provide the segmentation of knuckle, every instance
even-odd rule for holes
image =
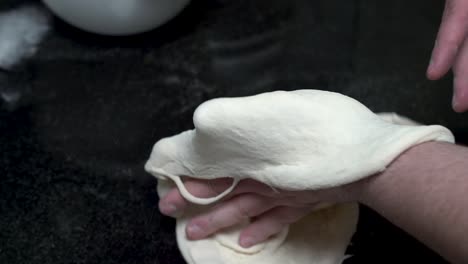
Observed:
[[[455,8],[456,6],[455,1],[449,0],[447,0],[445,3],[445,7],[444,14],[448,16],[453,15],[451,14],[455,13],[456,8]]]
[[[468,5],[464,2],[452,1],[448,0],[450,1],[446,1],[446,3],[443,16],[443,21],[450,21],[457,24],[458,26],[467,28],[466,27],[466,26],[468,22],[468,11],[467,13]]]
[[[236,209],[236,215],[242,220],[255,216],[261,212],[262,207],[264,207],[265,201],[266,200],[257,195],[253,194],[247,194],[240,196],[234,200],[234,205]]]
[[[238,220],[242,220],[241,221],[249,218],[252,214],[251,210],[247,207],[245,205],[242,200],[237,200],[233,203],[235,207],[235,216]]]

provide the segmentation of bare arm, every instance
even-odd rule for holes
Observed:
[[[418,239],[454,263],[465,263],[468,259],[468,148],[444,143],[430,142],[415,147],[402,154],[383,174],[370,178],[362,185],[361,202],[372,208],[380,214]]]

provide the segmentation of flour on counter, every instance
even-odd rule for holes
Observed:
[[[23,59],[27,59],[35,54],[41,41],[49,30],[49,22],[50,18],[48,12],[37,6],[31,5],[29,6],[24,6],[13,10],[0,13],[0,68],[8,70],[20,63]]]

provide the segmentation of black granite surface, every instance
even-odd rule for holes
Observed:
[[[467,142],[467,116],[453,113],[450,107],[451,91],[451,76],[437,82],[426,81],[424,74],[439,23],[443,2],[438,0],[350,1],[326,0],[267,0],[247,1],[195,0],[177,18],[160,28],[148,33],[130,37],[104,37],[82,32],[55,19],[52,30],[34,57],[10,71],[0,71],[0,263],[100,263],[152,263],[171,264],[184,263],[178,251],[174,237],[174,222],[158,213],[155,180],[145,173],[142,167],[154,143],[159,139],[192,127],[191,116],[197,105],[210,98],[222,96],[239,96],[280,89],[287,90],[309,88],[336,91],[352,96],[376,111],[395,111],[425,123],[439,123],[453,129],[459,142]],[[362,208],[359,227],[348,252],[355,255],[345,263],[409,263],[409,257],[416,258],[417,263],[445,263],[440,257],[368,209]],[[0,10],[4,10],[31,1],[3,0],[0,4]]]

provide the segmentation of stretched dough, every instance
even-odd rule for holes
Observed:
[[[159,192],[160,196],[172,183],[176,184],[184,198],[198,205],[209,205],[221,199],[231,191],[240,180],[250,178],[264,183],[274,188],[289,190],[314,190],[344,185],[383,171],[397,156],[412,146],[428,141],[455,142],[452,133],[447,129],[439,125],[424,126],[402,117],[389,113],[379,116],[352,98],[337,93],[315,90],[299,90],[290,92],[278,91],[247,97],[214,99],[199,106],[194,115],[195,129],[158,141],[154,147],[145,169],[159,179]],[[237,246],[237,238],[242,225],[200,241],[188,241],[185,236],[185,225],[190,216],[208,208],[207,206],[195,206],[185,215],[177,220],[177,230],[178,244],[188,264],[225,263],[289,263],[293,264],[316,263],[340,263],[357,223],[357,205],[336,205],[314,212],[267,242],[251,249],[243,249]],[[195,197],[187,191],[179,176],[186,176],[203,179],[214,179],[224,177],[233,177],[233,185],[220,195],[208,199]]]

